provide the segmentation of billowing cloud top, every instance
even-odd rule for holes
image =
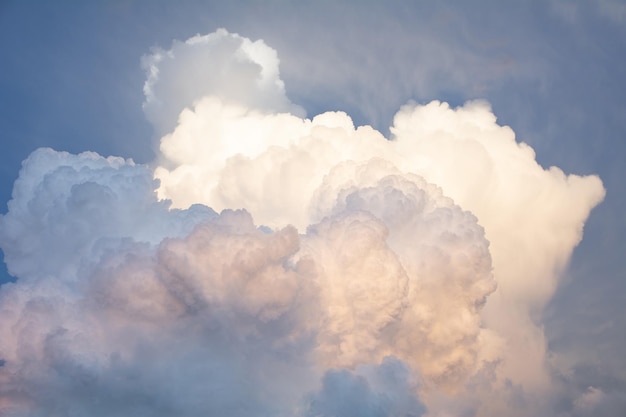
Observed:
[[[601,181],[595,176],[579,177],[537,165],[531,147],[517,142],[511,129],[499,125],[487,102],[474,101],[454,110],[445,103],[408,104],[396,114],[390,139],[368,126],[356,127],[345,112],[328,112],[306,120],[300,107],[290,103],[279,75],[277,53],[264,44],[222,30],[155,50],[143,60],[147,75],[144,110],[162,136],[159,156],[153,168],[91,153],[72,155],[47,149],[37,150],[25,161],[6,215],[0,217],[0,242],[10,272],[19,280],[0,289],[0,411],[6,416],[161,416],[352,416],[536,415],[548,411],[559,389],[546,366],[548,354],[537,314],[553,294],[590,211],[605,196]],[[592,387],[570,403],[571,415],[602,401],[602,392]]]
[[[155,48],[151,54],[143,57],[143,66],[147,74],[144,90],[145,97],[144,108],[146,115],[159,132],[166,133],[175,127],[180,112],[184,107],[193,105],[195,101],[214,95],[231,104],[238,104],[251,108],[260,108],[275,112],[291,112],[298,115],[303,115],[304,111],[301,107],[294,105],[286,98],[284,84],[279,75],[279,62],[276,51],[266,45],[262,40],[253,41],[222,29],[204,36],[197,35],[184,42],[174,41],[170,50]]]

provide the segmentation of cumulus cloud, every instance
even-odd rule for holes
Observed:
[[[474,101],[453,110],[446,103],[408,104],[397,112],[389,139],[369,126],[356,127],[345,112],[328,112],[306,119],[301,108],[288,101],[279,73],[277,53],[262,42],[223,31],[174,43],[170,50],[156,49],[143,60],[147,75],[144,110],[161,136],[160,155],[153,167],[91,153],[72,155],[47,149],[37,150],[25,161],[6,214],[0,217],[0,242],[9,271],[19,279],[0,288],[0,412],[12,416],[88,415],[440,416],[466,413],[476,415],[533,415],[548,403],[552,382],[546,364],[546,346],[538,314],[553,293],[591,209],[603,199],[604,190],[597,176],[580,177],[537,165],[532,148],[516,141],[512,129],[499,125],[487,102]]]
[[[289,111],[302,116],[305,110],[290,102],[285,93],[284,83],[279,76],[279,61],[276,51],[268,46],[261,40],[253,41],[221,29],[208,35],[197,35],[183,42],[174,41],[169,51],[156,47],[142,59],[142,64],[147,74],[147,79],[144,85],[145,101],[143,105],[148,120],[153,123],[158,133],[164,134],[170,131],[175,125],[180,112],[184,107],[191,106],[198,100],[208,95],[215,95],[232,104],[239,104],[251,108],[261,108],[271,111]]]
[[[389,417],[395,416],[412,417],[421,416],[426,411],[415,395],[417,386],[406,366],[392,357],[388,357],[378,366],[367,365],[360,367],[354,372],[343,370],[330,370],[323,376],[321,389],[309,398],[305,415],[309,417],[354,416]]]

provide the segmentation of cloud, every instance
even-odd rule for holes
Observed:
[[[411,379],[410,371],[401,362],[389,356],[378,366],[365,366],[358,368],[355,372],[330,370],[323,376],[321,389],[309,398],[305,415],[325,417],[338,416],[369,416],[374,417],[409,416],[414,417],[421,416],[426,411],[423,406],[415,396],[416,388],[416,381]]]
[[[487,244],[474,217],[458,208],[435,187],[413,177],[413,181],[391,174],[367,187],[346,193],[329,216],[301,235],[291,225],[273,232],[257,228],[248,212],[225,210],[219,215],[203,205],[172,211],[166,201],[158,201],[148,168],[117,158],[103,158],[91,153],[72,155],[42,148],[25,161],[8,214],[2,217],[2,241],[10,271],[19,277],[18,283],[3,286],[0,303],[3,313],[0,348],[5,365],[0,370],[4,381],[2,395],[8,413],[38,415],[57,409],[60,415],[81,415],[98,406],[95,416],[125,411],[139,415],[221,413],[244,415],[266,408],[268,415],[303,404],[324,369],[339,369],[379,363],[390,351],[430,375],[450,374],[450,367],[475,367],[476,336],[480,332],[477,306],[493,288]],[[437,317],[428,311],[443,308],[447,286],[468,303],[447,303],[446,316]],[[410,253],[402,253],[403,243],[418,229],[424,241]],[[466,258],[482,256],[482,273],[476,276]],[[458,320],[458,332],[441,333],[441,328]],[[421,276],[440,270],[447,278],[432,276],[428,283]],[[400,406],[388,399],[384,409]],[[437,366],[429,366],[434,355],[439,359]],[[351,169],[374,170],[378,168],[355,166]],[[245,387],[233,386],[244,380],[249,382]],[[408,229],[401,228],[400,218],[407,222]],[[463,293],[463,285],[477,293]],[[200,395],[199,389],[217,393]],[[414,347],[424,351],[415,357]]]
[[[287,98],[279,76],[277,53],[262,42],[221,31],[174,44],[169,51],[157,49],[143,61],[147,72],[145,112],[162,136],[159,157],[152,167],[92,153],[73,155],[44,148],[33,153],[23,164],[7,214],[0,217],[0,242],[9,271],[19,280],[0,289],[0,381],[0,411],[9,416],[66,415],[304,415],[441,416],[462,412],[477,415],[533,415],[548,406],[553,383],[546,365],[547,348],[538,314],[552,295],[591,209],[603,199],[605,189],[597,176],[580,177],[537,165],[532,148],[516,141],[512,129],[499,125],[487,102],[473,101],[455,109],[437,101],[422,105],[409,103],[397,112],[389,138],[369,126],[357,127],[345,112],[327,112],[308,119]]]
[[[605,395],[600,389],[590,386],[585,393],[584,393],[574,401],[574,409],[577,411],[586,412],[590,411],[594,408],[604,399]]]
[[[206,207],[195,206],[185,211],[168,210],[168,204],[157,200],[149,169],[120,159],[105,159],[92,154],[71,155],[40,149],[25,162],[9,213],[2,218],[2,247],[19,248],[5,253],[9,269],[20,278],[16,284],[3,285],[0,304],[3,312],[0,348],[5,364],[0,370],[2,381],[3,415],[106,415],[118,414],[149,415],[251,415],[251,410],[278,407],[282,394],[260,379],[283,372],[282,385],[293,375],[297,382],[299,364],[307,355],[296,356],[307,344],[308,333],[290,331],[299,313],[299,278],[307,272],[297,265],[289,266],[285,260],[297,251],[299,238],[293,227],[269,235],[255,228],[248,213],[227,211],[218,216]],[[31,233],[29,220],[43,212],[48,213]]]
[[[301,116],[304,112],[302,108],[291,103],[285,95],[284,83],[279,76],[279,62],[276,51],[266,45],[262,40],[253,41],[222,29],[208,35],[197,35],[183,42],[174,41],[170,50],[164,50],[157,47],[142,59],[142,65],[148,76],[144,86],[145,101],[143,106],[146,116],[160,134],[168,133],[175,125],[181,109],[194,105],[195,101],[209,95],[217,95],[227,102],[239,104],[251,108],[261,108],[273,111],[290,111]]]

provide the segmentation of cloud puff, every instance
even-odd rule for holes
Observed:
[[[286,97],[275,50],[222,30],[174,44],[169,51],[157,49],[143,61],[147,72],[145,112],[161,133],[160,155],[153,168],[91,153],[72,155],[47,149],[36,150],[24,163],[6,214],[0,217],[0,242],[9,271],[19,280],[0,289],[0,381],[0,411],[9,416],[72,415],[325,415],[419,416],[440,416],[461,412],[490,417],[513,407],[512,415],[532,415],[547,403],[551,381],[545,365],[546,346],[537,314],[554,293],[561,271],[582,235],[583,222],[605,192],[596,176],[581,177],[538,166],[531,148],[515,141],[511,128],[500,126],[486,102],[470,102],[454,110],[444,103],[408,104],[396,114],[390,139],[368,126],[355,127],[347,113],[329,112],[307,119]]]
[[[2,311],[0,351],[5,362],[1,369],[3,415],[110,415],[120,413],[138,415],[250,415],[252,411],[279,406],[281,394],[262,381],[273,373],[288,388],[289,373],[299,380],[298,363],[306,364],[306,355],[295,356],[308,346],[309,332],[292,331],[301,308],[295,303],[308,292],[298,287],[307,269],[286,261],[298,248],[299,237],[292,227],[269,235],[255,228],[248,213],[227,211],[219,216],[204,206],[195,206],[188,210],[168,210],[168,204],[157,200],[149,169],[120,159],[107,159],[90,154],[71,155],[40,149],[25,162],[8,215],[2,217],[2,245],[10,250],[6,257],[10,271],[19,277],[17,284],[3,285],[0,303]],[[43,213],[36,225],[29,224],[34,217]]]
[[[5,365],[0,368],[4,382],[2,396],[8,413],[38,415],[57,410],[59,415],[82,415],[97,406],[101,416],[127,409],[139,415],[178,413],[229,413],[242,416],[266,407],[268,415],[303,404],[324,369],[376,364],[391,352],[429,376],[449,375],[452,368],[475,366],[476,336],[479,330],[478,308],[493,288],[487,244],[474,217],[456,207],[434,187],[417,178],[410,180],[395,173],[360,189],[345,187],[330,215],[301,235],[291,226],[272,232],[257,228],[248,212],[225,210],[219,215],[203,205],[173,211],[167,202],[158,200],[148,168],[117,158],[103,158],[93,154],[70,155],[42,148],[25,161],[8,214],[2,217],[2,241],[9,270],[20,278],[17,283],[3,286],[0,301],[3,313],[0,348]],[[446,316],[437,316],[432,310],[442,309],[447,294],[465,298],[468,302],[447,304]],[[420,243],[405,253],[404,244],[417,231]],[[441,333],[443,327],[458,320],[458,330]],[[350,169],[379,170],[375,165]],[[466,350],[467,358],[459,361],[458,352]],[[264,378],[275,378],[276,384],[265,382]],[[217,392],[201,396],[199,390]],[[248,386],[234,387],[244,379]]]
[[[305,414],[308,417],[360,416],[383,417],[401,416],[406,417],[419,417],[426,411],[423,406],[415,396],[416,388],[416,381],[412,380],[410,372],[403,363],[389,356],[378,366],[363,366],[352,372],[345,370],[330,370],[323,376],[321,389],[310,396]]]
[[[276,51],[268,46],[261,40],[253,41],[222,29],[208,35],[197,35],[183,42],[174,41],[169,51],[156,47],[142,59],[142,65],[148,76],[144,86],[145,101],[143,107],[148,119],[161,134],[167,133],[175,126],[180,112],[183,108],[193,106],[196,101],[208,95],[216,95],[232,104],[240,104],[250,108],[261,108],[276,112],[289,111],[299,115],[304,114],[304,109],[291,103],[285,95],[284,83],[279,76],[279,61]]]

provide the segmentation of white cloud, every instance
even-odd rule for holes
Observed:
[[[557,168],[542,169],[529,146],[516,142],[512,129],[498,125],[488,103],[473,101],[455,109],[439,102],[406,105],[396,115],[389,139],[370,127],[356,127],[347,113],[329,112],[304,120],[298,107],[289,102],[279,76],[277,53],[265,44],[221,31],[174,44],[169,51],[157,49],[145,61],[148,77],[144,110],[162,136],[155,170],[117,158],[104,158],[92,153],[73,155],[45,149],[34,152],[25,163],[6,214],[0,218],[0,240],[10,272],[19,279],[0,290],[0,357],[6,361],[0,368],[0,411],[10,415],[109,415],[295,415],[333,415],[350,411],[374,415],[446,415],[464,410],[475,415],[533,415],[547,404],[552,382],[545,367],[547,346],[537,314],[552,295],[591,209],[603,199],[604,190],[598,177],[567,175]]]
[[[175,126],[179,113],[187,107],[193,106],[196,101],[208,95],[216,94],[227,102],[246,106],[253,109],[260,108],[270,111],[289,111],[302,116],[304,109],[291,103],[285,94],[284,84],[279,76],[279,61],[275,50],[269,47],[261,40],[253,42],[246,38],[220,30],[205,36],[197,35],[184,42],[174,41],[170,50],[154,48],[151,54],[144,56],[142,61],[147,77],[144,87],[145,101],[143,105],[147,118],[155,127],[158,134],[165,134]]]

